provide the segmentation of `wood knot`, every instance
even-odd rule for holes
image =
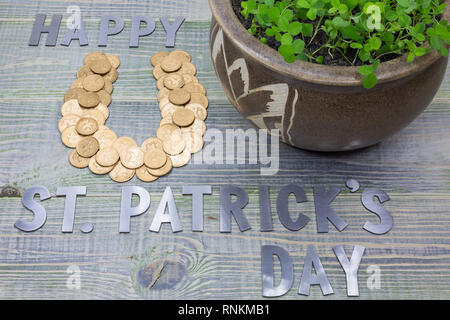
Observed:
[[[181,262],[173,260],[158,260],[150,263],[140,269],[137,274],[137,281],[142,287],[150,289],[170,289],[176,286],[183,278],[187,272],[186,267]]]
[[[12,186],[4,186],[3,188],[2,186],[0,193],[0,197],[21,197],[21,193],[19,189]]]

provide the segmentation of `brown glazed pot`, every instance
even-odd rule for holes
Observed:
[[[397,132],[414,120],[429,104],[440,86],[446,70],[448,58],[440,56],[435,50],[408,63],[405,56],[400,57],[380,64],[376,73],[378,80],[377,86],[369,90],[362,88],[362,78],[355,67],[328,66],[298,61],[292,64],[286,63],[277,51],[262,43],[251,35],[240,22],[233,11],[230,0],[208,0],[213,14],[210,33],[210,44],[212,60],[217,75],[229,99],[244,117],[252,121],[260,128],[280,130],[280,140],[300,148],[317,151],[341,151],[358,149],[375,144]],[[450,20],[450,6],[447,6],[444,18]]]

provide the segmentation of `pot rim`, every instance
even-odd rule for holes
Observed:
[[[335,86],[362,86],[362,77],[358,71],[358,67],[352,66],[334,66],[324,65],[308,62],[298,60],[293,63],[287,63],[281,55],[275,50],[269,46],[264,44],[249,33],[238,19],[233,10],[231,4],[231,0],[209,0],[209,4],[214,18],[223,31],[231,42],[243,51],[249,58],[257,61],[269,69],[286,76],[311,83]],[[394,59],[380,63],[376,72],[378,84],[397,80],[414,74],[421,71],[442,57],[436,50],[434,50],[420,57],[416,57],[412,62],[407,62],[407,56],[403,55]],[[450,22],[450,0],[446,0],[447,5],[444,13],[443,18]]]

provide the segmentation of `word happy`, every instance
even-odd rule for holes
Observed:
[[[35,21],[29,41],[28,46],[38,46],[42,34],[46,33],[47,35],[45,46],[56,46],[58,38],[61,21],[63,16],[58,14],[53,15],[50,25],[45,25],[46,17],[45,13],[36,15]],[[152,18],[144,16],[132,16],[131,26],[129,48],[139,48],[139,38],[151,35],[155,30],[156,26],[155,22]],[[124,20],[119,16],[106,15],[101,18],[98,42],[98,47],[107,47],[108,37],[119,34],[124,29],[125,25]],[[64,46],[69,46],[73,40],[78,40],[80,46],[86,46],[89,44],[83,23],[79,15],[75,24],[68,29],[61,43]],[[171,48],[175,46],[175,40],[176,34],[186,18],[182,17],[177,17],[174,22],[170,23],[168,18],[162,17],[160,21],[166,33],[166,42],[165,46]]]

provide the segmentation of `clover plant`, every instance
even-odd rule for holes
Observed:
[[[442,0],[387,0],[375,2],[366,0],[248,0],[241,2],[241,18],[251,22],[248,31],[263,42],[272,46],[290,63],[299,60],[322,64],[335,64],[338,56],[343,65],[358,66],[359,73],[364,77],[363,84],[365,88],[372,88],[378,82],[375,73],[380,62],[392,59],[400,55],[406,55],[409,63],[417,56],[421,56],[434,49],[444,56],[449,55],[446,45],[450,43],[450,27],[445,19],[441,19],[446,5]]]

